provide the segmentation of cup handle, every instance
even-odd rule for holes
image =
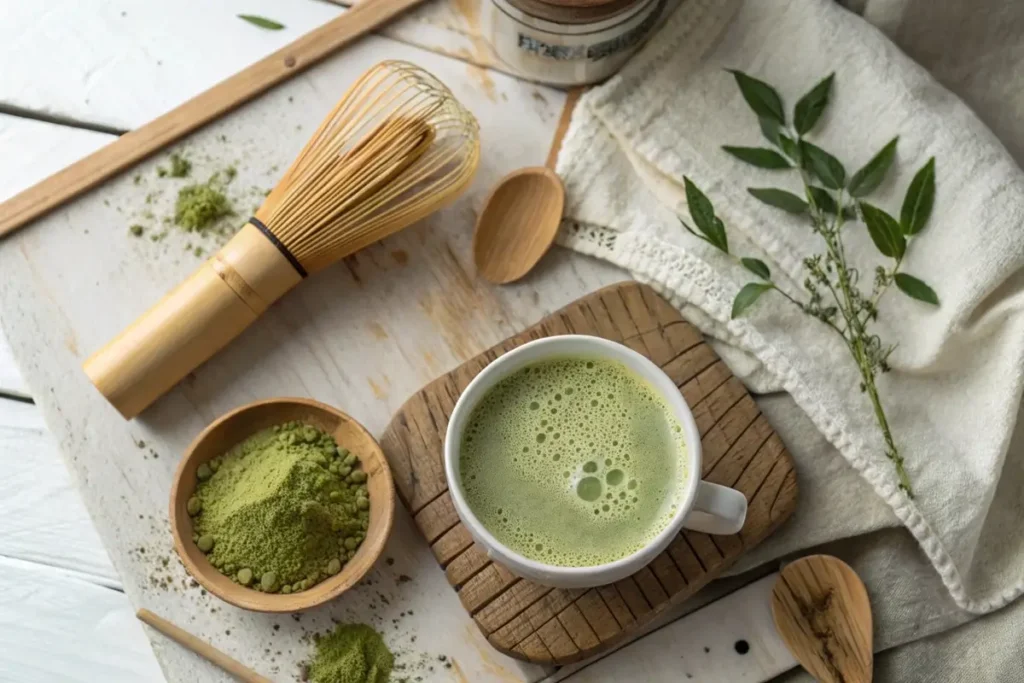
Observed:
[[[701,480],[699,484],[693,507],[685,519],[683,525],[686,529],[717,535],[728,535],[738,533],[744,525],[747,511],[747,501],[745,495],[737,490]]]

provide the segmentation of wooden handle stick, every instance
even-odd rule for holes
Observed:
[[[424,0],[364,0],[342,15],[299,38],[295,41],[137,129],[132,131],[0,204],[0,238],[47,213],[60,205],[136,164],[152,154],[320,61],[332,53]]]
[[[137,611],[137,618],[197,654],[206,659],[237,678],[248,683],[274,683],[269,679],[264,677],[200,639],[144,608]]]
[[[572,118],[574,110],[580,98],[586,91],[586,87],[581,86],[569,90],[553,138],[547,159],[544,166],[554,171],[561,146]]]

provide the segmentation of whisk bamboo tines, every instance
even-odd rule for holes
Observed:
[[[469,185],[479,160],[478,123],[434,76],[409,63],[389,61],[372,68],[353,84],[326,118],[248,224],[200,269],[83,365],[92,382],[126,418],[131,418],[237,336],[271,304],[306,276],[436,211],[461,193]]]

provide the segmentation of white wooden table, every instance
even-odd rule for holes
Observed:
[[[423,244],[437,235],[415,230],[369,256],[371,271],[388,253],[425,251],[428,281],[405,285],[440,289],[445,295],[424,300],[420,318],[382,313],[347,342],[354,353],[370,354],[383,338],[403,357],[419,352],[400,377],[381,372],[353,378],[346,405],[377,434],[406,396],[429,379],[579,295],[625,276],[606,265],[562,252],[552,253],[538,275],[522,286],[495,291],[474,283],[468,256],[468,232],[489,184],[512,167],[542,163],[565,95],[555,90],[522,82],[503,74],[482,37],[479,0],[435,0],[315,71],[296,79],[224,123],[217,135],[248,135],[240,178],[269,187],[280,149],[259,135],[286,136],[281,127],[311,126],[365,64],[391,57],[410,59],[439,74],[482,120],[484,152],[479,182],[444,220],[457,226],[444,232],[442,244]],[[168,109],[344,10],[316,0],[180,0],[171,4],[143,0],[52,0],[42,4],[0,0],[0,199],[5,198]],[[34,320],[2,319],[25,371],[20,373],[0,332],[0,671],[0,681],[162,681],[160,667],[59,452],[74,460],[77,441],[68,436],[85,426],[61,424],[64,386],[77,386],[78,376],[56,374],[32,349]],[[793,664],[772,634],[766,600],[769,576],[685,618],[678,616],[739,586],[725,585],[661,620],[663,628],[595,664],[552,671],[518,664],[489,649],[462,612],[425,546],[400,514],[394,556],[416,570],[415,594],[403,598],[420,609],[406,630],[456,659],[465,679],[439,668],[435,680],[532,681],[679,680],[684,672],[698,681],[765,680]],[[54,272],[94,249],[125,249],[125,219],[101,236],[88,234],[113,219],[103,197],[129,197],[130,179],[123,178],[49,219],[66,221],[67,239],[46,248],[52,263],[41,262],[31,239],[18,242],[27,266],[44,268],[38,280],[56,286],[50,305],[88,282],[62,283]],[[77,311],[60,346],[73,366],[109,332],[88,333],[91,320],[127,320],[153,300],[160,286],[137,274],[138,290],[91,302],[95,310]],[[203,680],[221,680],[213,670],[154,635],[154,645],[164,664],[180,678],[184,667]],[[265,673],[273,673],[268,660],[248,642],[228,635],[214,641]],[[401,277],[370,273],[390,305],[404,298]],[[235,18],[240,13],[266,15],[288,26],[284,31],[265,32]],[[108,515],[110,509],[96,489],[126,483],[90,481],[87,492],[94,515]],[[207,401],[197,416],[229,406],[247,392],[244,387]],[[196,264],[165,261],[155,267],[170,282]],[[376,296],[353,298],[352,320],[363,320]],[[741,636],[750,642],[754,656],[741,657],[724,652]],[[484,310],[472,311],[457,296],[485,292]],[[30,378],[55,432],[51,436],[25,378]],[[153,516],[164,516],[166,489],[150,503]],[[125,588],[134,598],[148,600],[133,574]],[[322,305],[323,288],[292,305]],[[315,394],[325,391],[312,378],[302,378],[299,386]],[[106,518],[107,542],[125,553]],[[173,468],[173,452],[164,454],[162,477]],[[162,438],[159,425],[142,424],[142,430]],[[414,340],[420,333],[437,338],[426,344]],[[280,671],[279,680],[291,680],[294,669]],[[111,273],[131,285],[132,273]],[[297,145],[309,133],[292,132]],[[201,134],[192,151],[204,152]],[[294,98],[308,106],[288,109]],[[140,171],[152,175],[154,161]],[[310,360],[325,357],[312,348]]]

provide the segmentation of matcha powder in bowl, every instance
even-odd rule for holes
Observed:
[[[237,583],[258,591],[287,594],[302,591],[339,572],[365,539],[369,518],[367,476],[355,455],[337,444],[331,436],[308,424],[290,422],[258,432],[196,470],[198,482],[194,495],[188,500],[187,510],[193,521],[193,540],[214,567]]]

